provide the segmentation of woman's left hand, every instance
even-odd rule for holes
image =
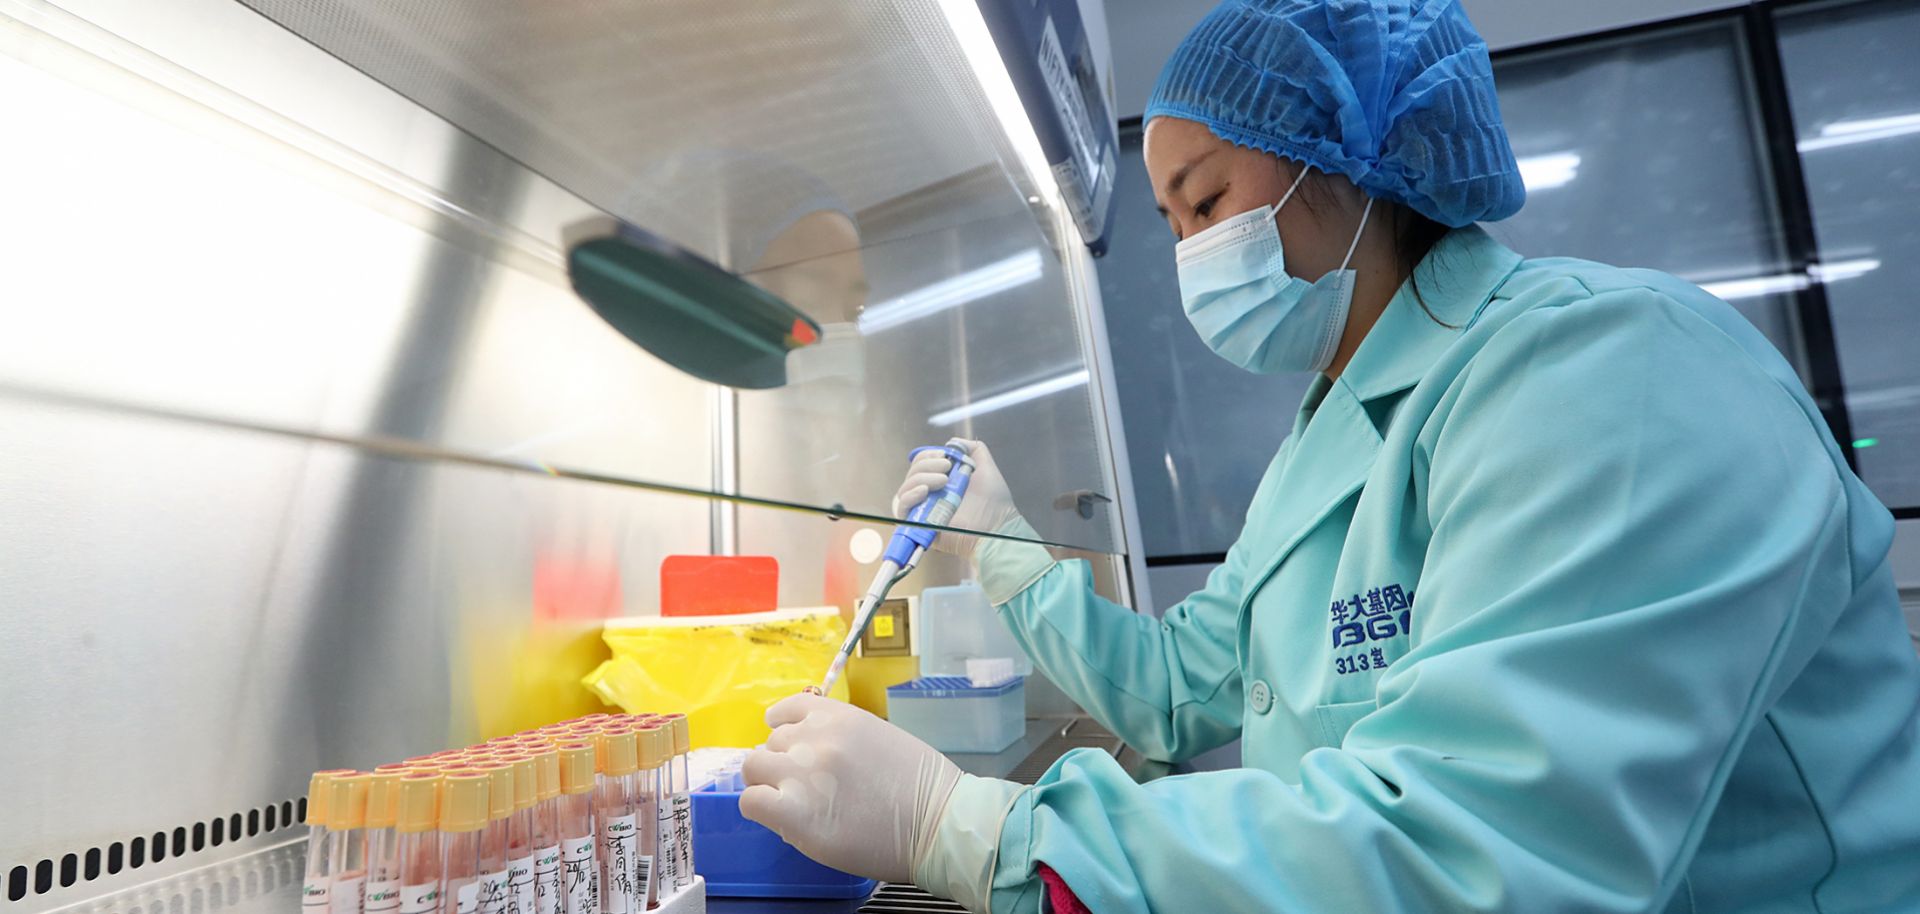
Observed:
[[[845,872],[890,882],[911,882],[916,864],[929,851],[938,820],[961,773],[951,761],[927,744],[862,709],[829,698],[800,693],[770,707],[766,720],[773,730],[766,743],[747,756],[742,773],[749,786],[741,797],[741,814],[768,827],[812,859]]]

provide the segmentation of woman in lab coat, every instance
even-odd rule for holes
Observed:
[[[1167,66],[1149,106],[1145,156],[1154,191],[1175,234],[1183,306],[1203,340],[1248,371],[1320,371],[1249,507],[1242,534],[1204,588],[1156,620],[1095,597],[1088,567],[1024,542],[941,536],[939,546],[973,554],[989,598],[1039,668],[1099,720],[1149,757],[1176,762],[1241,737],[1245,768],[1136,783],[1104,752],[1070,752],[1031,787],[965,775],[920,741],[855,708],[807,695],[774,706],[768,745],[749,758],[743,810],[824,863],[889,880],[910,880],[978,911],[1035,911],[1044,895],[1107,911],[1920,911],[1920,677],[1887,563],[1893,520],[1850,470],[1792,369],[1732,308],[1672,276],[1564,259],[1524,260],[1473,225],[1513,214],[1525,196],[1499,117],[1485,45],[1448,0],[1228,0],[1188,37]],[[986,446],[968,443],[978,467],[955,525],[1031,537]],[[946,478],[937,458],[914,466],[895,508],[911,507]]]

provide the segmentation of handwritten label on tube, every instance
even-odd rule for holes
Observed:
[[[503,869],[481,875],[479,882],[479,914],[511,914],[509,907],[510,884],[508,872]]]
[[[602,871],[606,882],[602,900],[602,914],[636,914],[645,906],[645,895],[639,895],[640,903],[635,905],[636,883],[635,845],[638,831],[636,817],[631,814],[606,818],[604,825],[601,849]]]
[[[672,802],[678,861],[676,868],[677,886],[684,887],[692,884],[695,878],[692,850],[690,796],[684,792],[672,796]]]
[[[595,837],[588,836],[576,838],[564,838],[562,844],[562,872],[565,914],[601,914],[599,899],[597,866],[595,856]]]
[[[535,914],[562,914],[562,848],[555,845],[537,850],[534,856]]]
[[[353,877],[335,879],[330,891],[329,914],[363,914],[363,893],[364,875]]]
[[[511,860],[508,867],[510,900],[509,910],[515,914],[534,914],[535,894],[534,857],[530,855]]]

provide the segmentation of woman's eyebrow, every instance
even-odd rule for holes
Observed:
[[[1175,193],[1180,190],[1192,171],[1200,164],[1219,151],[1217,148],[1208,150],[1185,163],[1176,171],[1168,183],[1167,194]],[[1164,205],[1156,205],[1156,210],[1163,216],[1167,215],[1167,210]]]
[[[1169,182],[1168,187],[1169,192],[1176,192],[1180,190],[1194,168],[1219,151],[1217,148],[1207,151],[1189,161],[1177,170]]]

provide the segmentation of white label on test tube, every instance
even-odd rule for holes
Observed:
[[[481,888],[481,880],[475,880],[460,887],[456,896],[457,904],[456,910],[457,914],[477,914],[479,906],[479,900]]]
[[[636,910],[645,909],[648,898],[658,898],[653,895],[654,865],[655,858],[651,855],[639,855],[636,860]]]
[[[534,858],[532,854],[509,861],[509,878],[511,905],[510,910],[517,914],[534,914],[535,903]]]
[[[603,846],[607,855],[605,869],[613,883],[606,887],[602,900],[602,914],[629,914],[645,908],[645,895],[636,895],[636,880],[635,847],[637,836],[637,821],[634,814],[607,818],[605,825]],[[636,896],[640,901],[636,907],[633,902]]]
[[[438,909],[440,900],[440,883],[436,881],[405,886],[401,893],[400,906],[400,914],[432,914]]]
[[[335,880],[331,889],[329,908],[330,914],[363,914],[363,898],[362,891],[364,880],[365,875]]]
[[[538,850],[534,856],[535,914],[561,914],[561,848],[557,845]]]
[[[590,837],[563,838],[561,851],[565,901],[564,914],[601,914],[599,903],[594,849],[595,839]]]
[[[480,887],[479,906],[479,914],[511,914],[509,904],[510,886],[508,873],[505,869],[481,875],[478,883]]]
[[[372,881],[365,884],[363,909],[366,914],[383,914],[396,911],[400,907],[401,895],[401,884],[397,879],[396,880]]]
[[[317,879],[304,883],[302,893],[302,909],[309,914],[326,910],[330,905],[330,898],[331,880],[325,877]]]
[[[672,795],[672,801],[677,858],[676,869],[676,885],[682,887],[692,884],[694,877],[691,850],[692,843],[691,826],[690,798],[685,792]]]
[[[658,804],[656,820],[657,845],[655,852],[657,867],[655,877],[659,882],[660,887],[659,896],[664,897],[671,894],[675,887],[679,885],[677,841],[672,802]]]

